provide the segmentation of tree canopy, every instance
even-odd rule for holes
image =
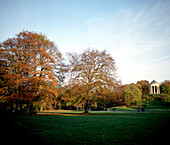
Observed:
[[[7,40],[1,43],[0,51],[0,55],[1,65],[0,71],[2,75],[0,85],[1,85],[0,92],[2,100],[10,102],[21,103],[19,104],[25,103],[30,104],[30,102],[37,100],[44,97],[48,97],[48,98],[52,97],[57,96],[57,90],[56,88],[57,84],[56,80],[57,70],[57,64],[61,58],[61,54],[54,43],[47,39],[45,35],[33,32],[24,31],[16,35],[16,37]]]
[[[65,65],[63,55],[58,49],[55,43],[49,40],[44,34],[40,33],[26,31],[22,31],[14,37],[0,43],[0,104],[7,104],[7,108],[11,108],[11,112],[14,107],[21,110],[27,106],[28,113],[32,104],[39,106],[39,110],[57,108],[57,103],[60,108],[64,107],[68,109],[70,108],[75,109],[75,107],[84,109],[87,114],[89,108],[98,107],[111,107],[115,105],[125,105],[129,106],[134,104],[140,106],[140,103],[150,100],[149,91],[150,93],[149,81],[139,81],[135,84],[125,85],[121,85],[121,81],[118,80],[116,64],[115,61],[109,53],[105,50],[101,51],[89,48],[80,53],[68,53],[68,63]],[[170,92],[170,82],[165,80],[160,87],[162,95],[165,99],[163,100],[168,100]],[[163,98],[158,97],[161,101]],[[63,81],[67,77],[66,82]]]
[[[167,94],[170,95],[170,81],[164,81],[160,86],[161,93]]]
[[[124,90],[124,97],[126,105],[129,106],[133,104],[137,105],[139,103],[142,101],[142,93],[140,89],[139,89],[137,85],[133,84],[129,84],[131,85],[126,85],[125,89]]]
[[[137,84],[141,91],[142,91],[142,95],[149,95],[150,92],[148,91],[150,90],[149,87],[149,82],[145,80],[140,80],[142,81],[138,81]]]
[[[88,108],[89,100],[93,100],[91,99],[95,97],[92,94],[100,89],[102,89],[105,91],[112,90],[116,90],[118,87],[120,82],[118,80],[117,82],[116,71],[115,60],[111,57],[112,56],[105,51],[106,50],[102,51],[92,49],[88,49],[83,52],[84,53],[79,54],[75,53],[69,53],[69,63],[70,61],[69,70],[70,76],[69,85],[71,88],[71,90],[75,96],[79,97],[79,101],[84,101],[85,108],[85,112],[88,112]]]

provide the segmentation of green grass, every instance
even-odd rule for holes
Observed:
[[[128,108],[124,106],[120,106],[122,107],[113,107],[112,108],[113,111],[113,108],[116,108],[116,111],[137,111],[137,108]],[[110,109],[109,108],[109,110],[110,110]]]
[[[0,132],[4,132],[4,136],[1,140],[1,142],[6,141],[6,144],[10,143],[11,140],[13,144],[33,144],[40,145],[65,144],[120,144],[154,144],[158,143],[163,144],[163,142],[168,142],[170,127],[169,123],[170,119],[170,112],[155,113],[116,113],[105,115],[85,115],[75,116],[72,114],[74,116],[54,115],[26,115],[10,116],[6,122],[0,124],[6,128]]]
[[[157,112],[160,111],[158,112],[165,111],[170,111],[170,107],[165,106],[167,105],[162,105],[164,104],[160,101],[150,101],[145,104],[148,106],[145,107],[145,111],[150,111]],[[122,106],[120,107],[114,107],[108,108],[108,112],[109,111],[113,110],[113,108],[116,108],[116,111],[134,111],[132,112],[137,111],[138,111],[138,107],[134,108],[129,107],[128,109],[126,106]]]
[[[163,103],[159,101],[151,101],[147,103],[146,111],[170,111],[170,107],[168,107],[165,105],[163,105]]]
[[[150,101],[146,103],[147,105],[147,107],[145,107],[145,111],[161,112],[162,111],[170,111],[170,107],[168,107],[164,105],[163,104],[162,102],[158,101]],[[118,107],[114,107],[106,108],[108,109],[106,110],[110,112],[105,112],[106,113],[116,113],[118,110],[118,112],[123,111],[127,111],[138,112],[138,108],[137,105],[135,109],[135,107],[131,108],[133,107],[120,106],[116,106]],[[42,112],[38,112],[41,113],[83,113],[84,111],[68,110],[46,110]],[[103,113],[103,111],[88,111],[91,113]],[[116,108],[116,111],[113,111],[113,108]]]

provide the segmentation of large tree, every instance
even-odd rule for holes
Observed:
[[[41,98],[48,98],[52,97],[57,96],[56,86],[57,86],[56,80],[57,70],[56,70],[59,60],[61,60],[61,54],[58,50],[54,42],[49,41],[46,36],[40,33],[24,31],[16,35],[16,37],[7,40],[1,43],[0,54],[0,60],[6,63],[6,67],[2,67],[5,65],[1,65],[1,71],[4,72],[5,68],[7,73],[4,73],[3,80],[6,80],[6,84],[1,82],[1,86],[0,91],[2,96],[5,101],[10,102],[17,104],[21,104],[21,109],[24,102],[29,106],[32,101],[35,101]]]
[[[116,70],[115,61],[105,50],[103,51],[96,50],[92,49],[88,49],[83,52],[84,53],[79,54],[75,53],[69,53],[69,58],[70,66],[69,64],[70,76],[69,85],[71,89],[70,89],[73,94],[74,98],[76,96],[74,99],[79,101],[80,102],[84,101],[85,113],[88,113],[89,101],[94,99],[95,96],[92,95],[94,92],[102,88],[102,90],[106,91],[115,90],[117,89],[119,85],[119,81],[117,81]],[[102,93],[105,94],[107,94],[106,93]]]

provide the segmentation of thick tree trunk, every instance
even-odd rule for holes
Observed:
[[[88,110],[88,100],[87,98],[85,105],[85,112],[83,113],[89,113]]]

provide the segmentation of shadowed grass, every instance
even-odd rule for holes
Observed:
[[[117,113],[110,115],[88,115],[70,116],[48,115],[34,115],[10,116],[8,120],[8,126],[6,126],[6,131],[4,134],[8,139],[6,143],[12,142],[18,144],[150,144],[163,143],[168,141],[168,133],[170,129],[169,123],[170,119],[170,112],[162,113]]]

